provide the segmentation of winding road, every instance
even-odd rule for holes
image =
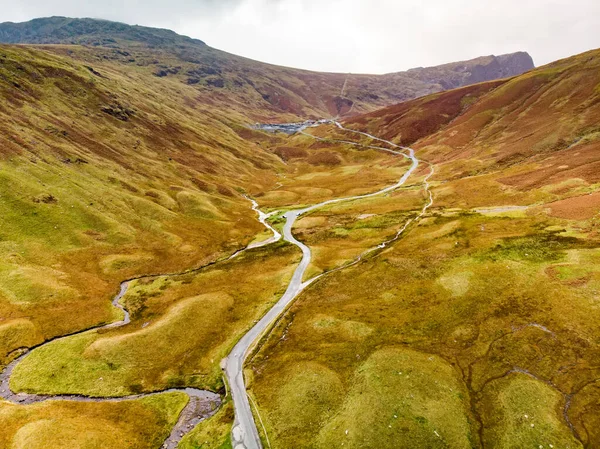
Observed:
[[[393,191],[403,185],[419,166],[420,162],[413,150],[362,132],[346,129],[338,121],[320,120],[322,121],[280,125],[281,129],[288,134],[301,133],[318,140],[342,143],[389,152],[410,159],[411,165],[397,183],[372,193],[329,200],[300,209],[288,211],[284,215],[283,239],[302,250],[302,258],[284,294],[274,306],[240,339],[222,365],[229,384],[235,410],[235,421],[232,431],[233,449],[261,449],[262,445],[250,406],[243,375],[243,366],[250,352],[297,296],[308,286],[322,276],[335,272],[356,264],[366,255],[387,246],[399,238],[411,223],[421,218],[433,203],[433,199],[428,180],[434,174],[433,165],[422,183],[429,199],[418,215],[406,222],[394,237],[364,252],[351,262],[303,282],[304,275],[311,260],[311,251],[309,247],[295,238],[292,231],[295,221],[301,216],[328,205],[373,197]],[[92,397],[81,395],[46,395],[12,392],[10,388],[10,377],[15,367],[37,347],[27,349],[0,372],[0,398],[16,404],[29,404],[52,400],[88,402],[115,402],[140,398],[175,391],[185,392],[190,400],[181,413],[177,423],[161,447],[167,449],[175,449],[183,437],[200,422],[216,413],[222,402],[221,396],[213,392],[191,388],[171,389],[122,397]],[[358,134],[386,144],[396,149],[361,144],[357,142],[320,138],[304,132],[306,128],[318,126],[324,123],[333,123],[341,130]],[[129,312],[120,302],[132,281],[152,277],[142,276],[121,283],[119,291],[111,303],[123,312],[122,320],[49,340],[37,346],[42,346],[55,341],[97,330],[121,327],[131,322]],[[252,203],[252,209],[258,213],[259,221],[273,234],[269,239],[253,243],[231,255],[229,260],[250,249],[262,247],[279,241],[283,236],[266,221],[274,212],[267,214],[260,210],[256,201],[248,198]],[[266,130],[278,130],[278,125],[265,125]]]
[[[262,445],[257,427],[253,417],[244,381],[243,370],[246,359],[254,347],[277,320],[295,298],[309,285],[320,277],[356,264],[367,254],[385,247],[399,238],[411,223],[422,217],[433,203],[433,199],[428,180],[435,173],[432,165],[424,181],[424,188],[429,198],[419,215],[405,223],[394,237],[363,253],[352,262],[303,282],[303,278],[307,268],[311,261],[311,251],[309,247],[295,238],[292,231],[295,221],[301,216],[324,206],[378,196],[392,191],[402,186],[418,167],[420,162],[413,149],[401,146],[365,133],[344,128],[339,122],[334,121],[335,125],[342,130],[360,134],[364,136],[387,144],[402,151],[373,146],[367,147],[397,154],[411,160],[411,166],[397,183],[373,193],[329,200],[304,208],[286,212],[283,216],[286,220],[283,230],[284,240],[298,247],[302,252],[302,258],[284,294],[279,300],[248,333],[243,336],[235,346],[230,354],[222,363],[228,380],[235,410],[235,421],[232,431],[233,449],[261,449]],[[297,132],[323,141],[347,143],[358,146],[365,146],[355,142],[323,139],[304,132],[304,128],[300,128]],[[269,130],[273,130],[273,125],[269,125]],[[285,129],[289,131],[289,125]]]

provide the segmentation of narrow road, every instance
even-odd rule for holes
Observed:
[[[222,364],[229,384],[235,410],[235,420],[232,432],[233,449],[261,449],[262,445],[257,427],[253,417],[245,385],[243,373],[243,366],[250,352],[295,298],[309,285],[322,276],[358,263],[366,254],[385,247],[400,237],[410,223],[422,217],[433,203],[433,199],[428,180],[434,173],[433,166],[424,181],[424,188],[429,198],[419,215],[408,222],[398,231],[395,237],[363,253],[353,262],[315,277],[307,281],[302,281],[306,270],[311,261],[311,249],[293,236],[292,229],[297,218],[312,211],[327,205],[373,197],[390,192],[402,186],[418,167],[420,162],[411,148],[399,146],[393,143],[362,132],[346,129],[339,122],[334,121],[337,127],[345,131],[356,133],[387,144],[402,151],[393,150],[386,148],[370,146],[368,147],[400,155],[411,160],[411,166],[397,183],[373,193],[329,200],[304,208],[286,212],[284,216],[286,220],[283,231],[283,239],[298,247],[302,252],[302,259],[295,271],[285,293],[279,300],[248,333],[242,337]],[[318,140],[331,141],[313,136],[300,128],[299,132]],[[364,146],[355,142],[347,141],[342,142],[358,146]]]

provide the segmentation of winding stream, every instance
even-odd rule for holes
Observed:
[[[422,183],[429,198],[419,215],[406,222],[394,237],[362,253],[354,261],[303,282],[303,278],[311,259],[311,251],[309,247],[295,238],[292,232],[293,226],[298,217],[328,205],[373,197],[393,191],[403,185],[419,166],[420,162],[413,150],[359,131],[349,130],[336,121],[322,120],[293,124],[265,125],[259,129],[285,132],[289,134],[302,133],[319,140],[349,144],[393,153],[411,160],[411,165],[397,183],[373,193],[328,200],[305,208],[289,211],[284,214],[285,222],[283,229],[284,240],[298,247],[302,252],[302,258],[284,294],[274,306],[242,337],[222,364],[229,384],[235,410],[235,421],[232,432],[233,449],[261,449],[262,445],[249,403],[243,376],[243,367],[247,357],[255,345],[296,297],[308,286],[320,277],[356,264],[367,254],[385,247],[400,237],[410,224],[424,215],[433,202],[428,180],[434,174],[433,165]],[[35,347],[30,348],[6,366],[0,374],[0,398],[16,404],[30,404],[53,400],[88,402],[116,402],[141,398],[169,392],[185,392],[190,400],[181,413],[177,423],[161,447],[167,449],[175,449],[183,437],[201,421],[215,414],[222,402],[221,396],[213,392],[192,388],[175,388],[149,393],[118,397],[93,397],[82,395],[48,395],[11,392],[10,377],[15,367],[36,348],[49,343],[96,330],[121,327],[130,323],[130,314],[120,301],[126,293],[131,282],[154,276],[143,276],[121,283],[119,292],[111,303],[123,312],[123,319],[106,325],[102,325],[49,340]],[[359,134],[392,146],[395,150],[348,141],[325,139],[307,134],[303,130],[325,123],[333,123],[342,130]],[[282,235],[266,221],[274,213],[266,214],[259,210],[257,202],[248,198],[252,203],[252,209],[258,213],[259,221],[274,234],[269,239],[253,243],[231,255],[230,259],[247,250],[265,246],[280,240]]]
[[[36,347],[33,347],[7,365],[0,375],[0,397],[5,400],[16,404],[27,405],[52,400],[87,402],[119,402],[127,400],[133,400],[170,392],[184,392],[189,396],[189,401],[182,411],[177,423],[163,444],[162,448],[175,449],[185,434],[203,420],[215,414],[222,402],[221,397],[217,394],[209,391],[192,388],[174,388],[151,393],[114,397],[93,397],[82,395],[47,395],[23,393],[14,393],[9,387],[10,377],[15,367]],[[119,292],[112,301],[113,306],[121,310],[124,315],[122,320],[49,340],[37,347],[53,342],[96,330],[116,328],[130,324],[130,314],[119,302],[125,294],[132,280],[121,283]]]

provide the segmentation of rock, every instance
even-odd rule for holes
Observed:
[[[131,116],[135,115],[135,111],[124,106],[117,102],[101,107],[101,111],[110,115],[122,121],[128,121]]]
[[[223,88],[225,85],[225,81],[221,78],[209,78],[207,79],[207,83],[210,87],[211,86],[219,88]]]
[[[35,203],[54,204],[58,203],[58,199],[52,195],[50,194],[44,193],[46,194],[41,194],[33,198],[33,202]]]

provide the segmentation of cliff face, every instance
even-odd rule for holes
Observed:
[[[504,76],[512,76],[520,74],[526,71],[531,70],[535,67],[532,57],[526,52],[517,52],[510,54],[502,55],[497,57],[498,62],[509,71]]]
[[[519,75],[534,68],[535,67],[531,56],[525,52],[519,52],[498,56],[492,56],[489,64],[478,64],[473,66],[467,79],[467,84],[477,83],[491,80]]]
[[[412,77],[429,84],[432,92],[435,91],[435,85],[439,86],[439,90],[446,90],[486,81],[515,76],[535,68],[532,58],[526,51],[497,56],[486,56],[467,61],[451,63],[433,67],[412,69],[405,73]]]

